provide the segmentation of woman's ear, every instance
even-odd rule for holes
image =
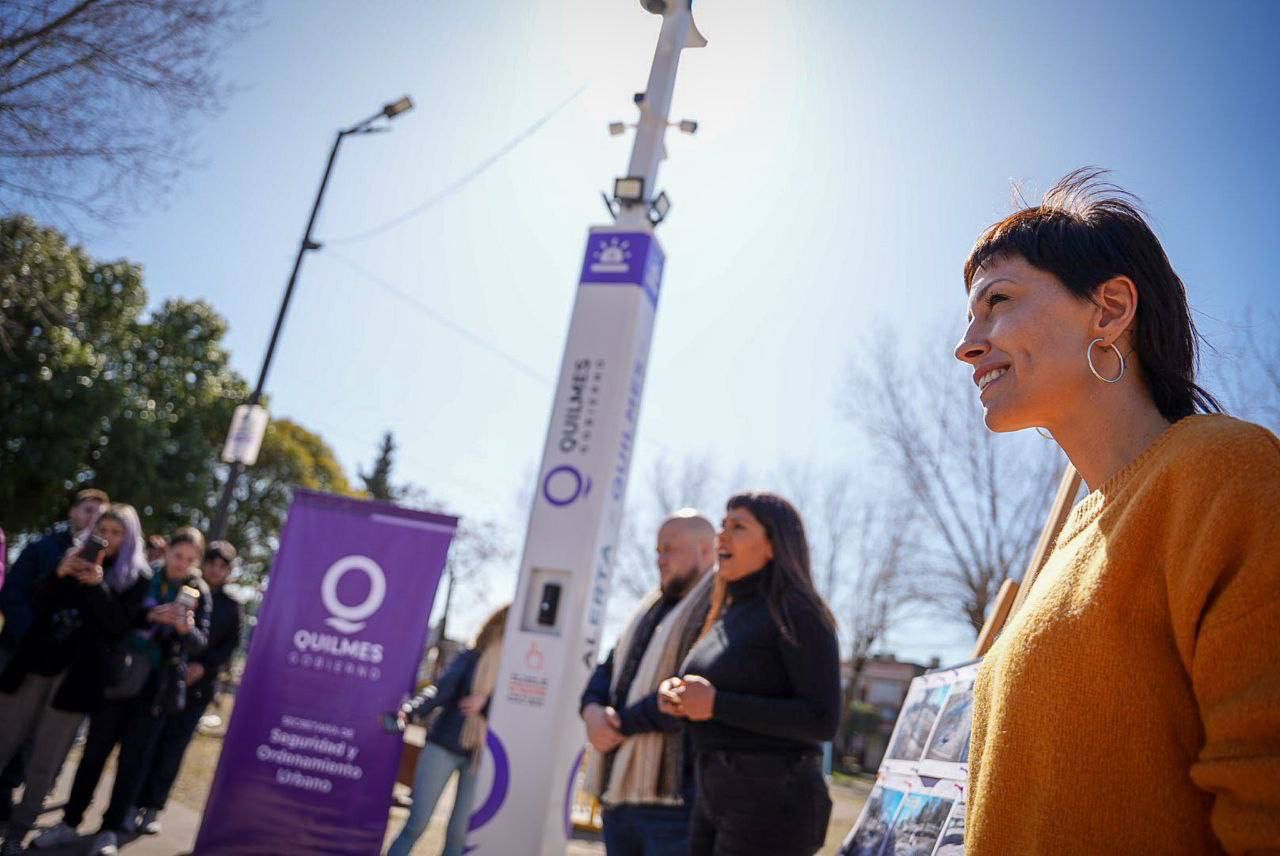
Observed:
[[[1116,343],[1133,327],[1139,302],[1138,290],[1133,281],[1127,276],[1116,276],[1105,281],[1096,288],[1093,299],[1096,309],[1094,319],[1093,338],[1103,338],[1101,345],[1105,347]]]

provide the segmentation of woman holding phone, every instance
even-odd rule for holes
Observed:
[[[149,583],[139,519],[133,507],[116,503],[101,513],[93,530],[62,559],[53,575],[37,580],[31,589],[36,620],[0,679],[0,767],[5,766],[28,738],[32,741],[31,758],[27,761],[24,798],[14,811],[5,837],[4,854],[21,852],[22,841],[35,822],[85,715],[94,713],[102,707],[111,652],[127,632],[132,616],[140,613]]]
[[[1029,594],[984,659],[975,684],[965,843],[969,855],[1110,853],[1213,854],[1274,853],[1280,845],[1280,443],[1269,429],[1225,416],[1196,379],[1198,337],[1184,286],[1133,196],[1104,181],[1099,170],[1080,170],[1062,179],[1039,204],[1018,211],[984,231],[963,267],[969,323],[954,355],[969,365],[989,430],[1048,429],[1091,491],[1070,513]]]
[[[810,856],[824,844],[831,807],[822,769],[822,743],[834,737],[839,718],[840,690],[838,647],[834,618],[812,584],[808,546],[801,517],[788,501],[774,493],[742,493],[729,499],[718,542],[718,576],[703,634],[690,651],[678,677],[668,678],[658,689],[662,712],[686,718],[695,754],[697,793],[690,833],[690,853],[699,856],[730,854],[737,856]]]
[[[387,856],[407,856],[426,828],[439,798],[450,778],[457,772],[458,780],[442,856],[462,856],[478,768],[479,754],[485,742],[489,701],[495,686],[509,606],[503,606],[486,619],[471,646],[456,656],[437,682],[407,702],[390,719],[398,720],[401,730],[409,722],[423,719],[435,710],[441,711],[429,731],[416,769],[411,810],[405,825],[387,852]]]
[[[107,702],[91,717],[88,736],[61,822],[36,838],[32,845],[38,848],[58,846],[77,840],[76,830],[93,796],[108,757],[117,744],[121,747],[110,802],[89,853],[110,856],[117,853],[119,833],[127,831],[127,822],[137,814],[133,809],[147,772],[160,730],[169,714],[181,709],[185,701],[184,671],[187,657],[204,649],[210,622],[210,596],[197,567],[205,546],[203,535],[193,527],[182,527],[170,537],[164,564],[151,572],[133,628],[117,649],[112,685],[106,689]]]

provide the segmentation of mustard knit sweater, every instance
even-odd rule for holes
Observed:
[[[1038,854],[1155,854],[1280,853],[1280,440],[1261,427],[1216,414],[1184,418],[1074,509],[1023,607],[988,653],[977,679],[969,776],[966,856],[1034,856]]]

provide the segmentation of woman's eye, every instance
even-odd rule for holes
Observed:
[[[996,304],[1000,302],[1005,302],[1009,300],[1008,296],[1002,293],[997,292],[989,294],[986,301],[988,308],[992,308]]]

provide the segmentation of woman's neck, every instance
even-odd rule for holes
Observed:
[[[1135,383],[1126,383],[1122,389],[1108,388],[1098,390],[1091,400],[1075,407],[1065,422],[1050,427],[1051,432],[1091,492],[1095,490],[1144,452],[1171,424],[1159,411],[1148,395],[1139,388],[1135,378]]]

